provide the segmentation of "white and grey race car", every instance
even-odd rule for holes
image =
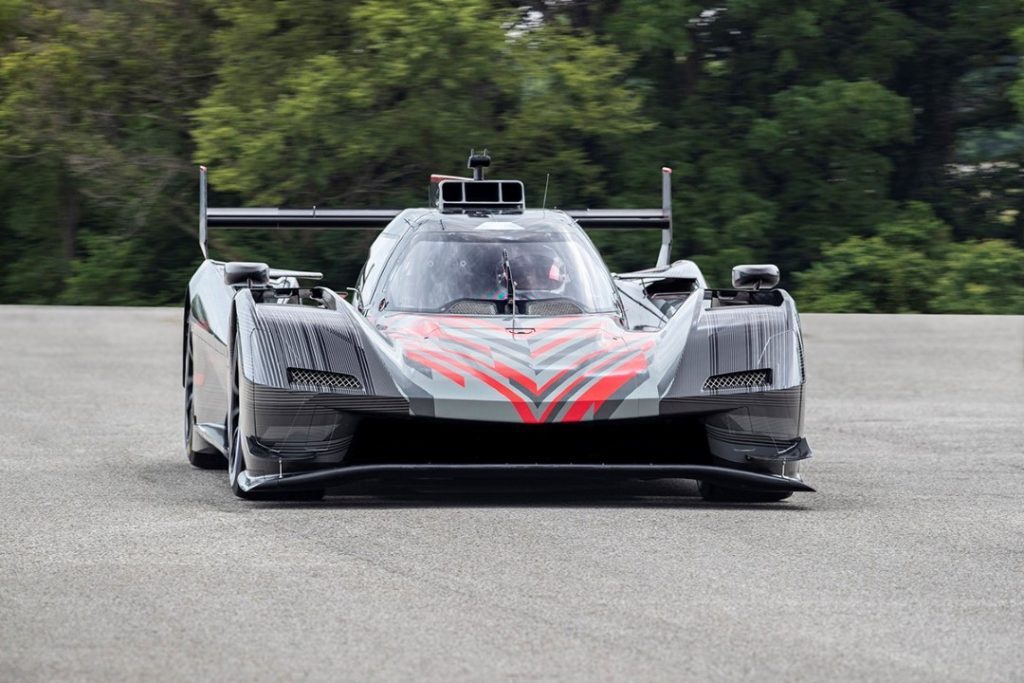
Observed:
[[[232,491],[244,498],[321,496],[325,488],[354,479],[530,476],[696,479],[703,497],[714,500],[774,501],[811,488],[800,478],[799,465],[811,454],[803,434],[804,371],[802,335],[793,299],[777,286],[779,271],[771,265],[737,265],[731,289],[710,289],[695,263],[669,260],[671,241],[670,169],[664,169],[661,209],[567,211],[526,208],[525,189],[520,181],[484,179],[489,156],[471,155],[472,178],[433,176],[431,207],[400,210],[343,210],[219,209],[206,207],[206,169],[201,169],[200,241],[205,257],[210,229],[380,229],[350,297],[316,284],[320,273],[274,269],[263,264],[205,260],[189,282],[184,313],[185,447],[191,463],[202,468],[227,467]],[[663,238],[656,267],[615,275],[607,269],[584,229],[660,229]]]

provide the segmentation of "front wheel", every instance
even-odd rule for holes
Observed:
[[[325,493],[323,489],[292,491],[246,491],[239,485],[239,478],[245,469],[245,464],[240,427],[240,397],[239,384],[242,372],[237,335],[233,355],[230,408],[228,428],[231,436],[229,444],[228,472],[231,489],[235,496],[247,500],[280,501],[314,501],[322,499]]]
[[[235,496],[249,500],[258,499],[255,494],[242,489],[239,483],[239,477],[245,469],[245,465],[240,432],[240,403],[239,378],[242,373],[239,349],[239,339],[236,335],[232,353],[231,378],[231,389],[227,429],[230,436],[228,444],[228,474],[230,487]]]
[[[194,396],[191,336],[186,329],[184,381],[185,385],[184,425],[184,444],[187,458],[192,466],[201,469],[224,469],[227,463],[224,457],[219,452],[211,452],[195,451],[193,447],[195,418],[194,413]]]

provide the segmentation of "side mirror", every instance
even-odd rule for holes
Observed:
[[[224,265],[224,280],[226,285],[248,285],[252,284],[261,285],[268,285],[270,277],[270,270],[267,264],[263,263],[241,262],[229,262]]]
[[[770,264],[749,264],[735,266],[732,271],[732,281],[734,289],[749,289],[758,290],[774,288],[779,282],[780,274],[777,266]]]

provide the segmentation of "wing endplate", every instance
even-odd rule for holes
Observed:
[[[662,207],[658,209],[598,209],[566,210],[565,213],[575,220],[583,229],[656,229],[662,232],[661,246],[655,267],[668,266],[671,256],[672,231],[671,179],[672,169],[664,166],[661,170],[662,176]]]

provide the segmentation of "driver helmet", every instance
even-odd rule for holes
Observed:
[[[564,262],[558,254],[549,247],[545,246],[540,249],[525,251],[512,260],[512,268],[517,288],[523,290],[546,291],[560,291],[569,279]]]

